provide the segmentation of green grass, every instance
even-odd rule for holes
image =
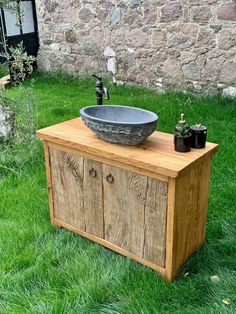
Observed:
[[[6,65],[2,65],[1,63],[0,70],[0,77],[7,76],[5,75],[9,75],[9,71],[7,66]]]
[[[236,100],[217,97],[204,97],[178,93],[159,94],[143,88],[133,87],[111,87],[111,104],[125,104],[149,109],[159,114],[158,130],[171,133],[180,113],[184,111],[190,123],[202,122],[209,127],[208,140],[219,143],[219,151],[213,158],[207,225],[206,244],[184,264],[176,281],[170,284],[160,279],[157,273],[128,259],[72,233],[64,229],[57,229],[50,224],[42,144],[39,140],[32,139],[25,143],[0,146],[2,157],[0,167],[0,314],[50,313],[81,314],[86,313],[137,314],[170,313],[174,314],[203,313],[236,313],[236,213],[235,206],[236,184]],[[43,127],[78,116],[80,107],[95,103],[94,86],[94,79],[83,79],[79,80],[62,75],[51,75],[35,74],[33,83],[29,81],[24,86],[33,86],[33,95],[38,112],[38,129]],[[7,91],[7,95],[18,98],[19,114],[24,116],[25,94],[21,88],[14,87]],[[216,284],[209,279],[213,275],[219,276],[220,281]],[[231,299],[229,305],[222,303],[225,298]]]

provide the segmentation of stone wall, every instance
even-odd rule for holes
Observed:
[[[72,74],[79,75],[101,74],[120,82],[133,82],[153,86],[162,91],[171,87],[178,89],[194,89],[200,91],[214,92],[220,91],[236,93],[236,52],[236,0],[173,0],[62,0],[36,0],[40,40],[40,50],[38,60],[39,66],[45,70],[50,71],[62,70]]]

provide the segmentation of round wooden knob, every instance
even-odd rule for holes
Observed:
[[[89,174],[93,177],[96,177],[97,174],[95,169],[93,168],[89,170]]]
[[[111,173],[110,174],[106,176],[106,181],[109,183],[113,183],[114,182],[114,178]]]

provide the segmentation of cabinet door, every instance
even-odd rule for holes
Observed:
[[[98,162],[70,153],[50,147],[49,149],[50,157],[52,183],[54,210],[54,216],[58,219],[89,233],[97,236],[103,238],[103,198],[102,175],[102,164]]]
[[[128,251],[162,267],[165,267],[166,230],[167,194],[167,183],[108,165],[103,165],[104,206],[104,234],[106,240]]]
[[[122,248],[128,252],[132,253],[162,267],[165,267],[166,231],[167,193],[167,183],[112,166],[104,164],[70,153],[50,147],[49,149],[50,159],[54,214],[55,218],[105,240]]]
[[[83,194],[84,202],[85,224],[85,231],[98,237],[103,238],[104,229],[103,204],[103,197],[102,174],[102,163],[98,162],[85,158],[84,159],[84,183]]]
[[[167,201],[168,189],[167,182],[160,181],[152,178],[148,178],[147,194],[145,208],[145,237],[144,241],[145,243],[144,248],[143,257],[153,263],[163,267],[165,266],[166,246],[166,223],[167,205]]]
[[[83,204],[83,182],[84,170],[83,165],[84,161],[83,157],[53,148],[49,146],[49,151],[51,171],[52,187],[53,199],[54,213],[54,217],[73,226],[80,228],[81,230],[85,230],[85,220]]]
[[[147,181],[147,177],[142,176],[131,172],[107,165],[103,165],[104,204],[105,237],[105,239],[130,252],[139,256],[143,256],[144,234],[145,221],[144,218]]]

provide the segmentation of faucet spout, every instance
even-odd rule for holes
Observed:
[[[91,75],[94,77],[98,79],[96,80],[102,81],[102,77],[98,77],[97,75]]]
[[[97,75],[91,75],[97,79],[96,86],[96,93],[97,101],[97,105],[103,105],[103,94],[105,95],[105,99],[108,100],[110,99],[109,92],[107,88],[105,87],[103,87],[102,77],[98,77]]]

